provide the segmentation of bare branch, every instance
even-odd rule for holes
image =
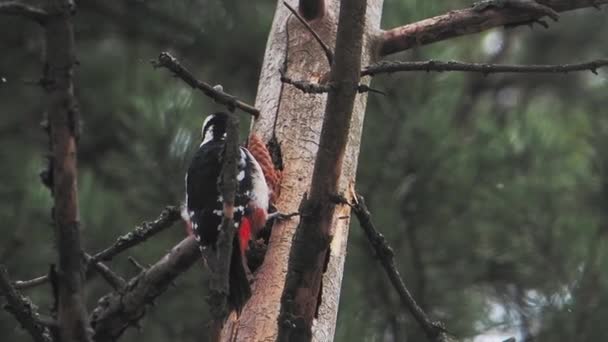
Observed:
[[[326,4],[324,0],[299,0],[299,4],[298,8],[304,18],[309,21],[322,18],[326,12]]]
[[[363,34],[365,24],[367,0],[342,0],[340,6],[339,20],[337,33],[335,62],[332,66],[330,74],[332,86],[327,99],[319,145],[319,151],[316,157],[311,186],[310,198],[303,201],[301,221],[295,235],[289,258],[288,270],[281,301],[281,311],[279,317],[279,333],[277,341],[308,341],[312,339],[311,327],[317,309],[322,278],[330,244],[330,233],[335,207],[329,200],[330,194],[336,193],[347,143],[360,74]]]
[[[293,80],[292,78],[285,76],[285,74],[281,69],[280,73],[282,82],[291,85],[305,93],[310,94],[317,94],[328,93],[332,88],[332,84],[322,84],[299,80]],[[385,95],[385,93],[381,91],[368,86],[364,84],[359,84],[355,87],[358,93],[363,93],[370,92]]]
[[[181,218],[179,208],[174,206],[167,206],[161,213],[157,219],[151,222],[144,222],[140,225],[136,227],[133,231],[119,237],[113,245],[96,254],[92,258],[93,261],[108,261],[118,254],[143,242],[152,236],[168,228]]]
[[[281,82],[289,84],[300,90],[305,93],[310,94],[318,94],[325,93],[329,92],[331,87],[329,85],[325,84],[314,83],[306,81],[300,80],[294,80],[291,78],[286,76],[284,71],[280,69],[281,78]]]
[[[290,11],[306,28],[313,36],[319,44],[323,50],[329,63],[330,67],[333,63],[334,56],[332,51],[329,47],[321,38],[318,34],[298,12],[285,1],[283,3]],[[303,1],[300,1],[301,5]],[[315,2],[314,0],[310,2]]]
[[[129,255],[128,260],[140,274],[146,271],[147,269],[147,267],[145,267],[133,257]]]
[[[532,14],[537,14],[540,18],[547,16],[557,22],[559,18],[559,14],[551,8],[540,3],[535,0],[486,0],[484,1],[480,1],[473,4],[473,8],[475,11],[482,12],[491,9],[496,9],[500,10],[507,9],[513,9]]]
[[[30,280],[20,281],[15,281],[13,285],[17,289],[26,289],[38,286],[44,284],[48,281],[48,277],[49,276],[45,275]]]
[[[136,325],[146,312],[146,307],[153,304],[154,300],[168,289],[176,278],[190,268],[200,257],[198,244],[193,237],[188,237],[182,241],[160,260],[145,271],[129,281],[123,293],[115,291],[103,296],[99,301],[97,306],[91,314],[91,324],[94,330],[94,341],[99,342],[113,342],[130,326]]]
[[[10,281],[7,270],[4,266],[0,265],[0,296],[4,296],[8,302],[5,308],[7,311],[14,315],[17,320],[22,326],[33,338],[37,342],[53,342],[49,329],[45,325],[40,323],[40,316],[37,312],[37,307],[27,298],[21,295],[13,286]]]
[[[87,271],[94,261],[108,261],[117,255],[145,241],[154,235],[170,227],[181,218],[179,207],[167,206],[161,213],[157,219],[151,222],[144,222],[140,225],[136,227],[133,231],[119,237],[113,245],[94,255],[87,261],[86,267]],[[48,282],[48,275],[44,275],[30,280],[22,281],[16,281],[14,286],[19,289],[31,288]]]
[[[481,7],[477,5],[470,8],[451,11],[446,14],[430,18],[388,30],[383,32],[379,45],[379,53],[384,56],[411,48],[436,42],[459,36],[481,32],[491,28],[508,25],[515,25],[535,22],[548,14],[547,10],[543,11],[517,8],[509,6],[487,5]],[[537,4],[555,12],[561,12],[590,7],[597,7],[608,2],[608,0],[537,0]],[[506,3],[514,1],[502,1]]]
[[[48,13],[43,9],[22,3],[19,1],[7,1],[5,2],[0,2],[0,14],[19,16],[28,19],[32,20],[41,25],[45,24],[48,18]]]
[[[420,306],[416,302],[404,283],[394,262],[394,254],[383,235],[377,231],[372,221],[371,216],[362,196],[357,194],[353,203],[349,203],[343,198],[338,197],[334,198],[336,202],[349,205],[359,220],[360,224],[373,248],[377,257],[384,268],[393,286],[400,296],[403,305],[412,315],[421,327],[427,336],[431,341],[450,341],[450,337],[446,335],[446,331],[442,323],[436,321],[432,321]]]
[[[362,70],[361,76],[373,76],[378,74],[405,71],[447,72],[451,71],[470,72],[477,72],[485,75],[493,73],[565,73],[580,71],[590,71],[597,75],[597,69],[608,66],[608,59],[600,59],[589,62],[572,64],[546,65],[520,65],[498,64],[472,63],[466,63],[454,61],[437,61],[433,60],[427,61],[403,62],[396,62],[388,61],[382,62],[368,66]]]
[[[100,274],[110,285],[115,290],[120,292],[125,288],[126,284],[125,280],[117,274],[104,264],[100,262],[93,260],[93,257],[85,253],[85,258],[88,264]]]
[[[176,58],[167,52],[162,52],[155,61],[151,61],[155,68],[162,67],[166,68],[173,72],[175,76],[180,78],[193,88],[201,90],[206,96],[210,97],[219,103],[225,106],[231,111],[235,108],[237,108],[252,115],[257,118],[260,114],[259,110],[252,106],[243,102],[234,96],[224,92],[204,82],[199,80],[189,71],[179,63]]]
[[[220,192],[223,198],[223,215],[215,248],[205,248],[201,250],[210,274],[209,283],[209,293],[207,299],[212,317],[214,321],[211,334],[213,340],[218,342],[224,324],[232,309],[240,310],[245,301],[249,299],[251,295],[249,284],[245,279],[245,286],[242,293],[230,292],[235,288],[231,282],[239,283],[240,279],[231,278],[231,269],[234,256],[238,251],[233,251],[235,235],[234,208],[238,183],[237,178],[239,154],[238,135],[238,121],[236,116],[230,112],[226,128],[226,140],[222,154],[222,165],[219,180]],[[243,278],[248,271],[244,259],[242,269]]]

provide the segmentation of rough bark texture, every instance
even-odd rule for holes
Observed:
[[[49,328],[40,322],[40,316],[37,311],[37,307],[27,298],[20,294],[11,283],[6,268],[2,265],[0,265],[0,298],[4,297],[6,304],[3,305],[4,309],[11,313],[20,324],[31,336],[35,342],[53,342]]]
[[[478,10],[472,8],[451,11],[446,14],[426,19],[385,31],[383,35],[383,41],[380,45],[380,55],[386,55],[409,49],[417,46],[424,45],[459,36],[476,33],[495,27],[513,24],[529,22],[544,17],[542,13],[506,7],[502,8],[488,7],[484,10]],[[597,6],[608,3],[608,0],[538,0],[537,2],[559,12],[567,11],[581,8]]]
[[[77,186],[77,140],[79,120],[78,106],[74,97],[73,82],[73,68],[76,62],[74,43],[74,36],[71,18],[73,2],[56,0],[48,2],[47,9],[49,17],[46,23],[45,37],[47,44],[44,83],[48,93],[48,114],[53,165],[52,172],[52,186],[54,201],[53,216],[59,257],[58,270],[58,312],[59,332],[62,342],[83,341],[91,341],[83,291],[84,269],[83,264],[84,260],[81,248]]]
[[[281,186],[281,194],[277,206],[283,212],[292,212],[298,209],[304,193],[309,190],[325,107],[326,95],[305,94],[292,86],[281,84],[279,71],[287,58],[286,75],[292,78],[315,82],[326,79],[329,67],[322,48],[279,0],[268,42],[255,105],[261,112],[260,118],[254,122],[253,132],[267,142],[275,135],[281,147],[284,167]],[[296,218],[275,224],[265,262],[257,272],[253,286],[253,295],[237,321],[230,321],[224,331],[224,340],[252,341],[275,341],[278,333],[278,317],[292,239],[300,219]],[[323,296],[317,321],[313,328],[314,340],[330,342],[333,338],[342,277],[349,220],[337,218],[348,215],[348,208],[339,207],[333,218],[329,265],[323,280]],[[361,133],[367,96],[357,96],[348,141],[343,163],[339,189],[346,189],[347,185],[354,181],[360,144]],[[362,63],[367,64],[374,61],[369,41],[379,33],[379,24],[383,0],[373,0],[368,3],[364,46]],[[323,19],[308,22],[327,44],[334,46],[335,42],[339,1],[327,1],[327,11]],[[287,1],[296,7],[297,1]]]
[[[198,244],[193,237],[188,237],[181,242],[159,261],[155,264],[130,281],[122,292],[111,292],[100,299],[98,305],[91,315],[91,319],[95,333],[94,338],[95,342],[115,342],[129,326],[136,326],[141,318],[145,315],[147,306],[152,305],[157,297],[164,293],[174,280],[193,265],[200,257]]]
[[[319,300],[320,289],[331,238],[331,226],[336,205],[331,199],[337,192],[350,128],[350,124],[360,77],[362,47],[365,22],[366,0],[343,0],[340,7],[336,45],[335,63],[332,65],[330,79],[332,85],[327,100],[318,151],[313,172],[310,192],[302,207],[301,220],[296,232],[291,249],[285,286],[281,301],[281,312],[279,318],[279,341],[310,341],[312,337],[312,326]]]

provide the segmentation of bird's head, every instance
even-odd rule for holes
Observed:
[[[226,129],[227,123],[229,118],[227,113],[222,112],[218,112],[208,116],[205,120],[202,126],[202,136],[203,140],[202,145],[212,141],[218,141],[226,139]]]

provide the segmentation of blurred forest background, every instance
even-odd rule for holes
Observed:
[[[608,231],[608,72],[596,76],[588,72],[565,75],[502,75],[402,73],[375,78],[373,85],[388,95],[370,95],[358,175],[358,189],[365,195],[377,225],[393,246],[401,273],[416,299],[431,315],[444,321],[452,333],[469,341],[498,341],[514,335],[518,340],[553,341],[608,341],[608,256],[606,242]],[[155,219],[165,205],[179,204],[183,197],[185,168],[200,138],[200,125],[205,115],[220,108],[162,70],[154,70],[148,61],[164,50],[171,51],[198,76],[252,103],[276,1],[196,0],[168,1],[153,0],[77,1],[79,8],[75,21],[78,58],[76,92],[82,111],[82,133],[79,149],[79,193],[86,251],[97,252],[142,221]],[[50,216],[51,196],[38,179],[49,143],[40,125],[44,117],[43,90],[34,83],[42,76],[43,40],[40,27],[18,18],[0,17],[0,196],[0,263],[6,263],[14,279],[28,279],[45,273],[55,256]],[[431,59],[534,64],[578,62],[608,57],[607,11],[588,10],[566,13],[548,31],[541,27],[492,30],[479,35],[462,37],[407,52],[394,58],[413,60]],[[417,325],[404,310],[355,222],[351,230],[336,341],[425,341]],[[122,340],[202,342],[207,320],[201,267],[194,267],[150,309],[140,333],[133,328]],[[386,0],[382,27],[391,27],[471,5],[471,1]],[[153,263],[185,235],[183,226],[177,225],[128,253],[143,263]],[[29,341],[29,337],[7,313],[0,310],[0,331],[3,341]],[[50,303],[47,285],[26,291],[45,313]],[[88,286],[89,305],[111,288],[96,278]],[[134,275],[137,271],[122,257],[111,263],[122,275]]]

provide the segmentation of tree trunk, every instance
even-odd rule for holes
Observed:
[[[279,70],[286,64],[286,75],[292,79],[316,82],[327,78],[330,66],[321,47],[312,37],[311,33],[287,10],[282,1],[278,1],[272,28],[268,41],[255,106],[261,110],[261,117],[253,124],[253,132],[267,142],[275,135],[281,148],[284,169],[282,175],[281,194],[276,206],[284,213],[297,211],[304,194],[309,191],[318,146],[325,107],[326,95],[305,94],[292,86],[281,83]],[[253,341],[275,341],[278,333],[278,318],[292,239],[298,223],[298,218],[275,224],[264,264],[256,273],[252,298],[248,302],[237,321],[230,321],[224,329],[223,340]],[[320,341],[331,341],[334,335],[348,234],[349,220],[342,218],[349,215],[348,207],[339,206],[334,214],[329,265],[323,279],[322,299],[317,320],[313,329],[314,339]],[[347,190],[349,184],[354,184],[367,96],[361,95],[356,98],[350,133],[340,179],[340,190],[349,196]],[[362,60],[363,66],[375,60],[370,38],[380,33],[379,26],[383,0],[372,0],[368,2],[366,30]],[[308,22],[311,26],[331,48],[335,45],[339,0],[327,1],[328,7],[324,17]],[[296,1],[288,1],[291,5],[296,6]]]
[[[52,158],[51,182],[54,200],[53,215],[57,250],[59,255],[57,274],[57,311],[59,326],[59,336],[62,342],[91,342],[91,332],[87,318],[84,294],[83,254],[81,245],[77,183],[77,144],[79,124],[79,109],[74,95],[73,74],[76,62],[73,28],[71,18],[74,4],[67,0],[48,1],[46,9],[49,14],[45,32],[46,44],[46,60],[44,82],[47,93],[49,130],[50,134]]]

